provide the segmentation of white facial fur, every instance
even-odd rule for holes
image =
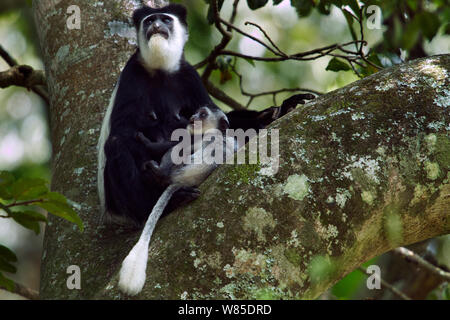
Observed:
[[[142,26],[145,19],[142,19],[139,30],[138,38],[138,42],[141,58],[146,68],[152,71],[158,69],[166,71],[170,73],[178,70],[181,57],[183,53],[185,44],[188,39],[188,32],[176,16],[169,14],[165,14],[174,19],[173,32],[167,39],[158,34],[153,35],[147,43],[145,32]]]

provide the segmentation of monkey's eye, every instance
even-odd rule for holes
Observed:
[[[199,116],[202,120],[203,119],[207,117],[207,113],[205,112],[201,112]]]
[[[163,17],[163,22],[166,24],[168,24],[172,22],[172,19],[169,17],[165,17],[164,19]]]
[[[152,23],[156,20],[155,19],[154,17],[150,17],[146,19],[144,23],[147,25],[149,25],[154,24]]]

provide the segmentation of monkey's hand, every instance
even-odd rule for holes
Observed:
[[[258,118],[265,126],[269,124],[275,120],[285,115],[290,112],[296,108],[298,104],[305,104],[306,100],[310,100],[315,99],[315,95],[307,93],[309,94],[298,94],[290,97],[284,101],[280,107],[271,107],[260,112]]]
[[[312,100],[316,97],[312,94],[306,93],[308,94],[299,94],[292,96],[285,100],[283,102],[280,108],[280,113],[278,117],[281,117],[295,109],[298,104],[305,104],[307,99],[308,100]]]
[[[144,132],[139,131],[135,133],[135,139],[139,142],[143,144],[147,147],[148,147],[152,145],[152,142],[142,133]]]
[[[174,146],[178,143],[177,141],[157,142],[153,142],[145,136],[142,132],[138,131],[135,135],[135,139],[139,142],[143,144],[151,155],[155,158],[161,158],[170,148]]]

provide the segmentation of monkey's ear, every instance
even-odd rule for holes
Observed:
[[[180,4],[171,4],[170,7],[170,11],[174,13],[180,20],[184,25],[187,25],[187,11],[186,7]]]
[[[225,117],[221,117],[219,121],[218,129],[223,132],[230,128],[230,125],[228,119]]]

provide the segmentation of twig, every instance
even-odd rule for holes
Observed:
[[[237,15],[237,11],[238,5],[240,1],[241,0],[234,0],[232,12],[229,22],[231,24],[233,24],[235,21]],[[231,31],[230,27],[228,30],[229,31]]]
[[[223,29],[222,25],[220,23],[221,20],[219,11],[218,9],[217,0],[211,0],[211,7],[213,11],[215,23],[216,27],[222,35],[222,39],[220,43],[216,46],[207,58],[202,62],[198,65],[206,64],[206,67],[203,73],[202,78],[205,83],[208,80],[212,72],[215,68],[216,63],[216,59],[220,54],[221,51],[227,46],[230,41],[232,37],[231,33]]]
[[[245,108],[249,108],[254,99],[259,97],[268,95],[272,95],[273,100],[274,102],[274,106],[277,106],[276,96],[279,94],[287,92],[305,92],[312,93],[317,95],[321,95],[321,93],[314,90],[307,89],[303,88],[285,88],[276,90],[272,90],[263,92],[255,93],[250,93],[245,90],[243,86],[243,76],[236,70],[235,66],[231,66],[232,71],[238,76],[239,80],[239,84],[241,92],[243,95],[249,97],[249,100]]]
[[[277,50],[279,54],[284,55],[285,55],[274,42],[268,35],[266,31],[260,26],[254,23],[248,21],[244,23],[246,24],[244,25],[250,25],[254,26],[260,30],[263,34],[265,37],[275,49],[276,50]]]
[[[8,52],[0,45],[0,55],[5,61],[8,65],[12,67],[13,66],[18,65],[18,63],[14,58],[10,56]]]
[[[5,206],[7,208],[11,208],[17,206],[25,206],[37,203],[40,203],[44,201],[40,199],[37,200],[33,200],[20,202],[14,202],[10,204]],[[2,209],[4,208],[3,206]]]
[[[332,56],[331,51],[340,50],[342,47],[361,42],[358,39],[357,41],[353,41],[342,44],[335,44],[320,48],[304,52],[297,53],[292,55],[288,55],[282,56],[278,54],[276,57],[265,57],[251,56],[227,50],[222,50],[221,55],[235,56],[236,57],[258,61],[273,62],[280,62],[289,60],[306,61],[318,59],[318,58],[329,55]]]
[[[24,286],[18,283],[14,282],[14,289],[12,292],[30,300],[38,300],[40,299],[39,294],[39,292],[30,288]],[[4,287],[0,286],[0,289],[2,289],[8,292],[11,292]]]
[[[232,109],[237,110],[245,110],[246,108],[238,102],[236,101],[221,90],[216,87],[211,81],[207,80],[206,79],[205,85],[209,93],[215,98],[231,107]]]
[[[401,247],[394,249],[393,252],[404,258],[406,260],[414,263],[436,275],[442,278],[447,281],[450,281],[450,272],[447,272],[440,268],[435,266],[424,259],[412,251],[408,249],[403,247]]]
[[[1,203],[0,204],[0,209],[6,212],[7,216],[0,216],[3,218],[10,218],[13,214],[9,207]]]
[[[390,284],[380,277],[380,281],[382,285],[404,300],[412,300],[412,299],[402,292]],[[363,274],[367,276],[366,270],[364,268],[360,267],[357,269],[363,273]]]

